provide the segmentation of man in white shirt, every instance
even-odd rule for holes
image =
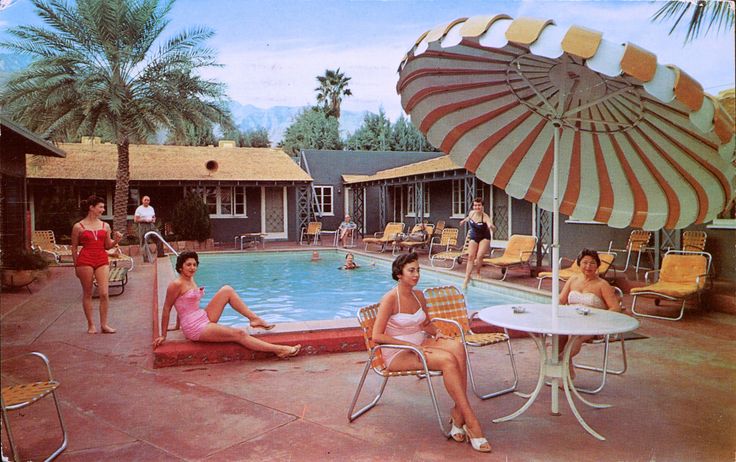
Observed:
[[[156,219],[154,208],[150,204],[150,196],[143,196],[142,203],[136,210],[134,216],[134,220],[138,225],[138,232],[141,250],[144,262],[149,262],[153,260],[144,237],[147,232],[157,230],[155,223]]]

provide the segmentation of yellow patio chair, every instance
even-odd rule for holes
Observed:
[[[672,250],[665,253],[660,270],[645,272],[645,281],[649,284],[642,287],[632,288],[630,292],[633,297],[631,310],[637,316],[676,321],[683,317],[686,301],[693,296],[697,296],[699,301],[700,295],[706,285],[711,264],[712,258],[711,254],[706,252],[693,252]],[[661,299],[682,302],[679,316],[675,317],[660,316],[640,313],[636,311],[636,305],[637,297],[653,297],[657,306]],[[649,275],[659,275],[657,282],[649,283]]]
[[[467,236],[463,245],[459,250],[455,248],[458,238],[459,230],[455,228],[445,228],[440,237],[433,237],[430,243],[429,256],[431,266],[435,267],[440,262],[450,262],[449,269],[453,269],[457,261],[467,254],[470,240]]]
[[[320,234],[322,227],[322,222],[309,222],[307,227],[303,227],[301,231],[300,239],[299,244],[304,245],[305,239],[308,246],[311,242],[311,244],[315,244],[321,243],[320,238]]]
[[[45,380],[2,387],[0,400],[1,404],[3,425],[6,431],[10,448],[14,461],[19,462],[26,459],[22,458],[20,452],[16,445],[11,428],[8,411],[19,410],[38,402],[50,394],[53,398],[62,433],[62,441],[60,446],[49,456],[43,460],[48,461],[55,459],[67,447],[68,441],[67,433],[61,412],[60,404],[55,390],[60,386],[59,382],[53,379],[49,362],[46,356],[38,352],[32,352],[25,355],[37,357],[45,364],[47,375]],[[34,428],[37,432],[46,434],[50,433],[47,428]]]
[[[685,231],[682,235],[682,240],[681,244],[683,251],[700,252],[705,251],[705,247],[707,238],[707,233],[704,231]]]
[[[365,250],[367,251],[370,244],[376,245],[380,246],[380,253],[386,250],[386,246],[393,243],[397,235],[403,233],[405,225],[401,222],[390,222],[385,227],[383,232],[378,232],[374,234],[374,237],[367,237],[362,239],[365,246]]]
[[[361,308],[357,315],[369,355],[368,360],[365,365],[360,381],[349,410],[348,417],[350,423],[376,406],[382,396],[390,377],[412,376],[426,378],[429,392],[441,431],[445,437],[449,437],[449,430],[445,428],[436,397],[431,377],[442,375],[442,371],[430,370],[427,365],[426,359],[421,349],[413,346],[388,344],[378,344],[373,341],[372,336],[373,327],[378,311],[378,303]],[[382,355],[382,349],[396,349],[412,351],[420,357],[423,367],[419,370],[393,372],[386,369]],[[369,404],[354,412],[369,370],[383,378],[380,388],[376,396]]]
[[[627,257],[625,265],[622,271],[626,272],[631,262],[632,253],[636,251],[637,255],[635,268],[637,276],[640,268],[640,262],[642,253],[647,253],[653,261],[651,254],[652,249],[648,248],[648,246],[652,233],[648,231],[640,230],[633,230],[630,234],[630,236],[626,246],[624,249],[613,249],[612,247],[613,241],[609,245],[609,252],[627,252]]]
[[[60,245],[56,244],[55,236],[53,230],[39,230],[33,231],[32,238],[32,247],[43,256],[50,256],[55,262],[60,263],[64,257],[69,257],[70,262],[72,259],[72,252],[70,247],[66,245]]]
[[[613,262],[617,254],[613,252],[599,252],[598,255],[601,262],[598,269],[598,276],[604,278],[609,269],[613,268],[615,279],[615,267],[613,267]],[[560,265],[562,265],[563,261],[571,261],[571,265],[569,267],[560,269],[559,274],[559,279],[564,282],[566,281],[576,274],[580,274],[581,270],[577,263],[577,259],[573,259],[559,258]],[[544,279],[548,278],[552,279],[553,272],[540,272],[537,277],[538,281],[538,289],[540,289]]]
[[[592,365],[581,363],[580,364],[573,362],[574,368],[598,372],[602,374],[601,382],[596,388],[584,388],[576,386],[576,389],[580,392],[591,394],[597,394],[603,389],[606,383],[607,375],[621,375],[626,372],[628,366],[625,345],[624,334],[608,334],[600,338],[595,338],[586,343],[590,345],[603,345],[603,353],[601,365]],[[621,359],[622,365],[620,369],[613,369],[610,365],[609,359],[610,343],[619,340],[621,348]],[[618,287],[613,287],[619,302],[619,306],[623,307],[623,291]]]
[[[394,241],[392,253],[394,256],[404,250],[413,251],[420,248],[426,247],[430,242],[434,229],[434,225],[430,224],[418,224],[413,227],[410,234],[420,232],[423,228],[426,233],[423,241],[410,241],[396,240]]]
[[[475,394],[481,399],[486,399],[512,392],[516,390],[518,382],[518,377],[512,348],[507,330],[505,328],[503,333],[486,333],[476,334],[471,330],[469,317],[464,296],[458,289],[452,286],[426,288],[424,292],[430,319],[437,324],[437,328],[444,334],[454,337],[459,336],[465,347],[466,362],[472,388]],[[508,350],[514,380],[512,386],[484,394],[479,392],[475,382],[471,360],[467,347],[482,347],[495,344],[506,343]]]
[[[498,257],[493,257],[493,253],[496,249],[491,249],[491,258],[485,258],[482,260],[484,265],[496,267],[501,269],[502,275],[501,280],[505,280],[509,269],[521,266],[528,266],[531,276],[531,269],[530,260],[535,251],[537,241],[537,237],[525,235],[512,235],[510,238],[502,256]]]

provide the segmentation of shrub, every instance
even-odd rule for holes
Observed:
[[[211,226],[208,209],[200,196],[190,192],[186,197],[175,205],[172,218],[173,230],[182,240],[189,240],[204,241],[210,237],[211,230]]]
[[[48,267],[48,263],[41,255],[24,251],[17,251],[13,252],[9,252],[3,256],[3,269],[24,270],[41,270]]]

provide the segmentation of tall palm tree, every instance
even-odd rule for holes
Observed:
[[[352,77],[347,77],[338,69],[336,70],[326,70],[324,76],[316,76],[320,86],[314,89],[317,93],[317,100],[318,104],[322,104],[327,115],[333,116],[339,120],[340,114],[340,108],[343,96],[351,96],[352,92],[347,86]]]
[[[142,141],[163,127],[180,133],[191,125],[208,121],[229,125],[230,116],[223,101],[225,91],[223,85],[197,76],[199,68],[215,65],[213,50],[203,47],[202,42],[214,34],[210,29],[196,27],[179,33],[166,40],[159,38],[169,21],[167,17],[175,0],[78,0],[72,5],[63,0],[31,0],[47,27],[21,26],[8,30],[13,38],[0,44],[4,47],[33,57],[34,61],[25,69],[14,75],[0,95],[0,103],[12,118],[49,138],[90,134],[99,128],[111,133],[117,146],[118,159],[113,210],[115,230],[125,230],[129,183],[129,143]]]
[[[652,21],[662,21],[675,20],[669,32],[671,35],[687,14],[691,14],[687,27],[687,33],[685,39],[685,43],[697,38],[702,34],[707,34],[714,25],[717,31],[733,31],[735,22],[734,0],[668,0],[652,17]],[[701,29],[705,26],[705,31]]]

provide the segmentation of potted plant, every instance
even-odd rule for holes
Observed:
[[[41,255],[24,251],[16,251],[3,256],[2,277],[2,285],[5,287],[23,287],[28,285],[36,279],[38,275],[48,268],[48,263]]]

